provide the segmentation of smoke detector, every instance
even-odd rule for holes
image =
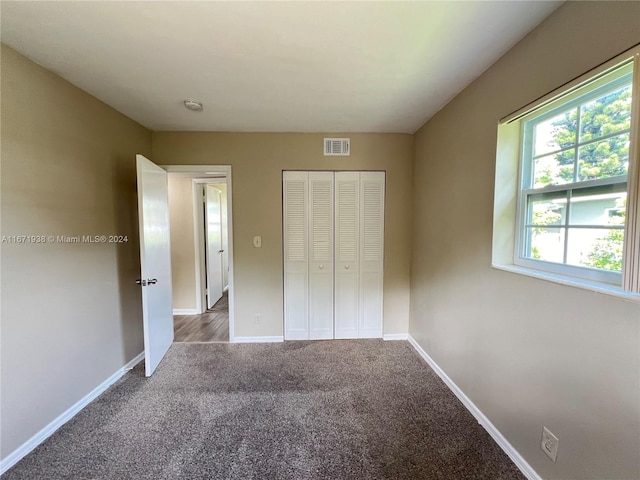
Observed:
[[[203,104],[200,102],[193,100],[184,100],[184,104],[187,109],[198,112],[203,110]]]

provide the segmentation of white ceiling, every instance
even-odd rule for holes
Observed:
[[[83,1],[16,2],[1,1],[1,41],[152,130],[332,132],[414,132],[484,70],[559,6],[559,1],[385,2],[249,2],[143,1],[139,2]],[[183,99],[195,99],[204,103],[204,112],[195,113],[184,109]]]

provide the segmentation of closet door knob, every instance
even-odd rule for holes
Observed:
[[[347,270],[351,269],[350,268],[350,265],[345,265],[344,269],[345,268]]]
[[[324,269],[324,265],[319,265],[319,269],[322,270]]]

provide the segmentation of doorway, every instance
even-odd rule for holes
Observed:
[[[233,342],[233,254],[231,184],[231,168],[227,166],[210,166],[162,166],[168,171],[169,187],[169,198],[172,262],[173,294],[174,341],[204,343]]]

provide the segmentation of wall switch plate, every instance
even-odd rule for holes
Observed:
[[[558,449],[558,445],[559,441],[557,437],[545,427],[543,427],[542,439],[541,444],[541,448],[544,452],[552,461],[556,462]]]
[[[262,321],[261,314],[256,314],[254,318],[254,321],[255,325],[261,325]]]
[[[253,244],[255,248],[261,248],[261,236],[254,236],[253,239]]]

